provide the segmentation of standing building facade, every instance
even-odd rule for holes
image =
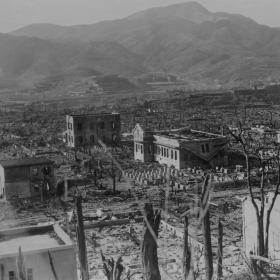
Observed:
[[[3,280],[14,280],[19,279],[17,261],[21,249],[21,254],[24,260],[24,264],[23,269],[27,280],[39,279],[42,280],[54,280],[59,279],[76,280],[78,279],[77,266],[75,247],[68,235],[56,224],[49,224],[42,226],[35,226],[9,229],[0,231],[0,256],[1,278]]]
[[[101,113],[99,114],[85,114],[77,115],[75,114],[66,116],[66,121],[67,129],[64,134],[64,139],[68,147],[75,148],[86,146],[90,146],[97,145],[101,140],[104,144],[111,145],[116,145],[120,142],[121,136],[121,130],[120,113]]]
[[[8,200],[15,196],[22,198],[27,198],[38,197],[42,196],[55,189],[55,179],[54,162],[48,159],[44,158],[29,158],[25,159],[16,159],[6,160],[0,161],[0,198]]]
[[[165,164],[170,167],[172,166],[179,170],[196,166],[205,167],[226,166],[228,165],[226,152],[228,140],[225,136],[216,134],[193,130],[186,128],[167,131],[153,132],[150,130],[144,130],[138,123],[133,131],[134,141],[134,159],[144,162],[151,162],[155,161],[161,164]]]

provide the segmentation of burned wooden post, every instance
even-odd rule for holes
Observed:
[[[160,211],[154,211],[151,203],[146,203],[144,207],[144,224],[143,237],[141,247],[141,253],[143,272],[143,280],[161,280],[161,278],[158,264],[157,247],[157,240],[161,217]]]
[[[205,260],[206,278],[207,280],[211,280],[213,275],[213,262],[212,251],[211,236],[210,221],[210,217],[208,209],[203,219],[203,227],[204,247],[204,254]]]
[[[113,190],[113,194],[117,193],[116,192],[116,176],[115,171],[113,171],[112,176]]]
[[[213,275],[213,257],[212,253],[211,234],[210,222],[209,203],[209,187],[208,189],[209,176],[207,175],[204,181],[203,185],[201,201],[201,208],[203,236],[204,242],[204,250],[205,266],[205,270],[206,280],[211,280]]]
[[[64,200],[67,201],[68,199],[68,179],[66,178],[64,178]]]
[[[221,220],[219,217],[218,230],[218,249],[217,256],[218,260],[217,271],[217,278],[218,280],[222,279],[223,275],[223,269],[222,271],[223,261],[223,226],[221,222]]]
[[[82,204],[82,200],[81,196],[78,196],[76,200],[77,220],[77,237],[79,253],[80,268],[81,272],[82,280],[88,280],[89,278],[88,270],[87,255],[86,244],[84,228],[83,219]]]
[[[122,257],[119,257],[116,261],[112,258],[110,258],[106,259],[101,250],[101,257],[102,259],[104,272],[106,276],[107,280],[120,280],[122,275],[124,271],[124,267],[122,264]]]
[[[94,185],[97,186],[97,170],[95,166],[94,169],[93,173],[94,177]]]
[[[183,279],[186,280],[188,279],[190,271],[191,263],[191,252],[188,240],[189,235],[188,234],[188,218],[186,215],[184,218],[184,240],[183,257]]]
[[[44,200],[44,192],[43,187],[44,189],[44,185],[45,184],[41,183],[40,192],[40,198],[42,203]]]
[[[5,272],[5,268],[3,264],[0,264],[0,279],[2,280],[6,280],[4,278]]]
[[[19,247],[19,253],[17,259],[17,268],[19,280],[27,280],[26,268],[25,267],[24,258],[22,252],[21,247]]]

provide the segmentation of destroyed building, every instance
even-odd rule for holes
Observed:
[[[74,114],[66,116],[66,121],[67,129],[64,133],[64,139],[68,147],[75,148],[86,146],[91,146],[98,145],[100,140],[106,145],[115,145],[120,142],[121,134],[121,129],[120,114],[116,113],[102,113],[98,114],[84,114],[78,115]]]
[[[265,141],[270,141],[271,143],[280,144],[280,133],[279,129],[273,129],[267,126],[263,125],[257,125],[252,127],[251,128],[251,129],[253,137],[256,137],[261,138]]]
[[[133,131],[134,139],[134,159],[144,162],[151,162],[155,161],[168,166],[173,166],[177,169],[183,169],[196,166],[204,167],[227,166],[228,162],[226,153],[228,141],[227,137],[221,135],[199,131],[184,128],[175,130],[155,132],[155,131],[144,129],[138,124],[137,124]]]
[[[16,159],[6,160],[0,161],[0,198],[8,200],[16,196],[16,197],[23,198],[42,197],[51,191],[55,188],[55,173],[53,165],[54,162],[48,159],[44,158],[25,158],[23,159]]]
[[[0,231],[0,257],[1,279],[6,280],[18,279],[18,264],[20,254],[24,264],[21,268],[21,273],[26,275],[28,280],[37,279],[45,280],[58,279],[77,280],[77,264],[75,251],[75,247],[68,235],[56,224],[49,224],[42,226],[35,226],[9,229]]]

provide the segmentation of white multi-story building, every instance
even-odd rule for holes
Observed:
[[[144,130],[138,123],[133,131],[134,141],[134,159],[144,162],[151,162],[155,161],[168,166],[173,166],[177,169],[182,169],[195,166],[206,167],[227,166],[227,156],[225,152],[227,147],[228,140],[225,136],[216,134],[193,130],[185,128],[167,131],[154,132],[150,130]]]

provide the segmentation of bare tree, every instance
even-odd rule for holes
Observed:
[[[247,119],[247,111],[245,107],[243,119],[241,120],[237,118],[238,114],[236,109],[235,113],[237,120],[237,127],[234,132],[228,128],[229,133],[236,142],[237,146],[242,153],[245,159],[246,171],[247,171],[246,182],[250,197],[251,202],[255,210],[257,223],[257,255],[264,257],[268,257],[269,247],[269,237],[270,217],[278,195],[280,183],[280,161],[279,146],[276,146],[273,140],[261,134],[253,133],[250,128],[250,124]],[[267,206],[266,204],[266,195],[269,190],[269,186],[271,182],[274,184],[272,200]],[[259,171],[253,172],[253,166]]]

